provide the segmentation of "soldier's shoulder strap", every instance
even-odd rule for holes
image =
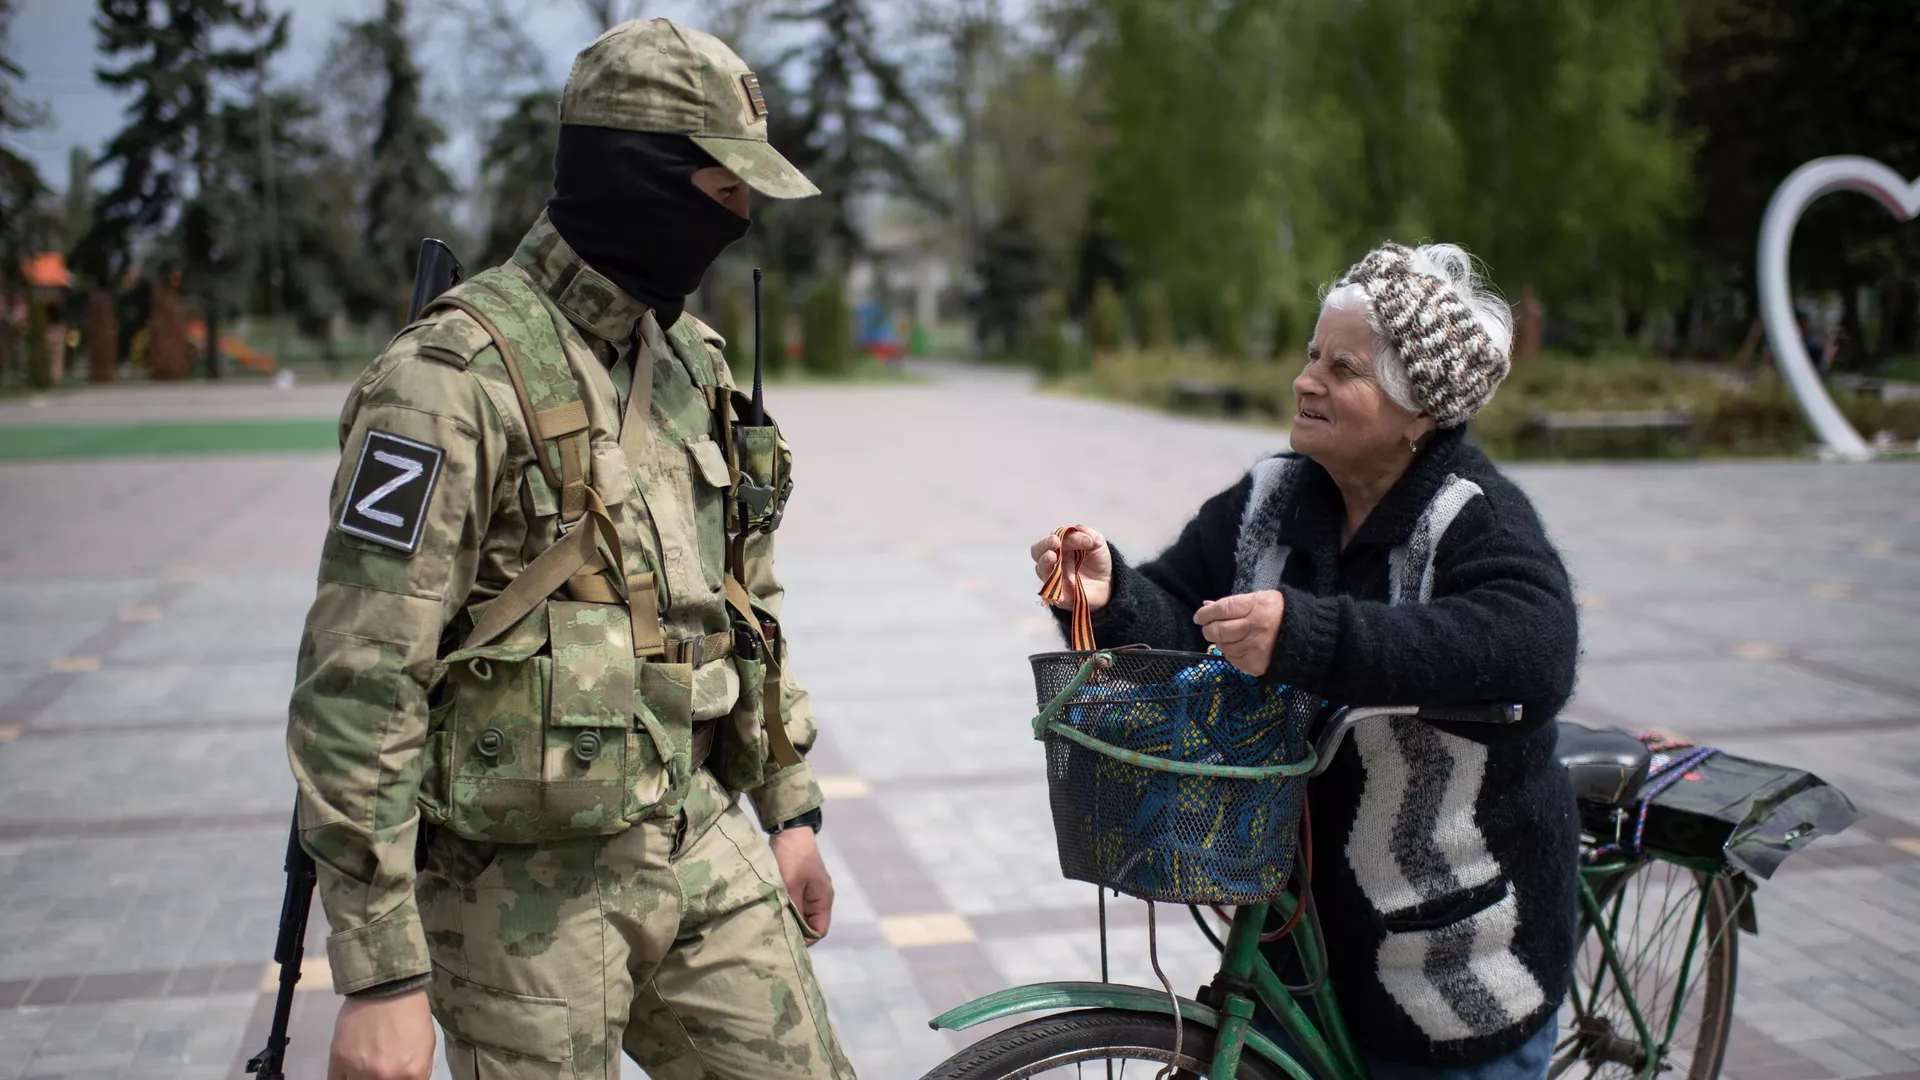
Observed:
[[[731,388],[733,384],[730,370],[724,358],[725,339],[711,327],[684,311],[668,330],[666,336],[670,346],[685,363],[703,389],[710,387]]]
[[[512,268],[497,266],[476,275],[433,300],[425,310],[451,308],[468,316],[498,351],[512,383],[543,479],[558,492],[563,538],[532,561],[480,615],[463,648],[482,647],[563,586],[577,601],[626,604],[633,622],[636,655],[662,651],[657,613],[642,601],[650,595],[651,581],[631,582],[625,599],[598,575],[623,569],[622,545],[606,506],[589,484],[590,432],[586,410],[560,335],[560,315],[546,298]],[[611,559],[600,558],[595,540],[606,545]],[[570,528],[591,515],[591,528]]]
[[[554,312],[547,300],[517,273],[508,267],[495,267],[478,273],[429,303],[427,311],[450,307],[465,314],[497,350],[511,380],[542,476],[559,495],[562,520],[571,526],[586,511],[590,432],[582,394],[567,359]]]

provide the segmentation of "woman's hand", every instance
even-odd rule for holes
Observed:
[[[1238,669],[1251,676],[1262,676],[1268,671],[1285,607],[1285,596],[1275,589],[1255,593],[1234,595],[1204,603],[1194,615],[1194,622],[1202,628],[1203,636],[1219,648],[1224,657]]]
[[[1085,551],[1079,566],[1079,572],[1090,611],[1100,611],[1110,600],[1113,565],[1111,551],[1104,536],[1092,530],[1081,527],[1066,537],[1067,552]],[[1036,576],[1043,582],[1050,577],[1061,556],[1060,541],[1052,533],[1031,546]],[[1061,599],[1054,605],[1063,609],[1071,608],[1072,590],[1063,590]]]

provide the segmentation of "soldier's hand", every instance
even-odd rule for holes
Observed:
[[[833,884],[819,852],[816,835],[810,827],[784,829],[771,837],[770,844],[788,892],[809,933],[807,943],[809,947],[828,933],[834,896]]]
[[[327,1080],[429,1080],[432,1072],[436,1039],[435,1029],[424,989],[385,998],[346,1000],[338,1016],[331,1046]]]
[[[1104,535],[1081,526],[1080,530],[1068,535],[1065,542],[1069,553],[1076,551],[1085,552],[1079,570],[1090,611],[1099,611],[1110,600],[1113,563],[1110,549]],[[1043,583],[1050,577],[1061,556],[1061,542],[1050,534],[1033,544],[1030,550],[1036,575]],[[1063,590],[1061,600],[1055,605],[1064,609],[1071,607],[1071,590]]]

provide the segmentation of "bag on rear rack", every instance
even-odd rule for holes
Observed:
[[[1637,831],[1639,847],[1648,853],[1719,862],[1764,879],[1769,878],[1781,862],[1819,837],[1838,834],[1863,816],[1841,791],[1810,772],[1710,750],[1703,759],[1688,762],[1702,751],[1693,744],[1655,734],[1640,735],[1654,755],[1646,791],[1651,792],[1637,830],[1631,809],[1619,826],[1620,840],[1630,849]],[[1603,840],[1615,836],[1616,824],[1609,807],[1583,803],[1581,811],[1586,830]]]

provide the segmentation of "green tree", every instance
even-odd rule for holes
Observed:
[[[1308,324],[1308,312],[1304,310],[1301,302],[1289,291],[1283,290],[1274,304],[1270,334],[1270,358],[1283,365],[1297,361],[1304,354],[1305,342],[1313,330]]]
[[[1125,246],[1140,273],[1160,281],[1181,321],[1205,325],[1213,321],[1220,287],[1231,278],[1246,293],[1263,293],[1276,265],[1273,239],[1281,219],[1280,181],[1287,152],[1281,91],[1288,67],[1302,50],[1291,38],[1297,18],[1270,0],[1095,0],[1107,29],[1089,70],[1103,76],[1094,91],[1101,95],[1111,127],[1099,170],[1101,202],[1116,238]]]
[[[1064,295],[1060,289],[1048,289],[1042,297],[1033,338],[1033,363],[1042,375],[1049,378],[1056,378],[1066,373],[1073,364],[1071,345],[1067,336],[1067,307]]]
[[[1704,285],[1751,296],[1754,244],[1764,210],[1776,187],[1794,169],[1817,156],[1866,153],[1907,177],[1920,174],[1920,112],[1898,87],[1910,87],[1920,46],[1920,21],[1911,5],[1887,0],[1716,0],[1693,6],[1690,33],[1678,62],[1680,91],[1674,108],[1679,120],[1701,139],[1696,168],[1701,198],[1690,236],[1704,266]],[[1866,360],[1870,343],[1857,299],[1863,287],[1877,285],[1891,297],[1920,273],[1920,249],[1879,205],[1853,195],[1835,195],[1811,205],[1795,233],[1792,271],[1800,287],[1837,291],[1843,303],[1843,327],[1856,360]],[[1747,331],[1747,317],[1731,321],[1716,334],[1727,349],[1736,346]],[[1904,347],[1919,349],[1909,315]]]
[[[1150,349],[1167,349],[1176,345],[1176,335],[1171,308],[1166,289],[1160,282],[1149,282],[1141,289],[1139,297],[1140,310],[1139,323],[1142,347]]]
[[[759,345],[767,372],[774,373],[785,371],[790,365],[788,353],[789,307],[785,280],[780,274],[768,273],[763,277],[761,331],[766,339]]]
[[[493,128],[486,142],[482,182],[489,223],[481,263],[491,265],[507,259],[554,192],[553,164],[559,130],[557,91],[542,89],[524,94]]]
[[[391,311],[396,318],[404,314],[406,288],[410,284],[421,237],[441,232],[447,220],[443,203],[455,193],[454,182],[433,156],[446,139],[444,128],[422,107],[423,75],[414,61],[405,0],[385,0],[380,14],[349,29],[377,73],[382,92],[377,111],[377,126],[368,150],[370,178],[365,193],[364,243],[373,271],[373,311]]]
[[[1095,354],[1118,352],[1125,347],[1127,335],[1125,307],[1111,279],[1102,278],[1095,287],[1091,306],[1089,342]]]
[[[749,338],[741,303],[730,289],[722,295],[719,306],[718,332],[725,341],[724,353],[727,363],[734,373],[736,380],[751,379],[752,361],[752,343]]]
[[[850,371],[853,360],[851,314],[846,303],[842,279],[833,275],[823,275],[815,284],[806,301],[804,320],[803,364],[809,372],[827,375],[839,375]]]
[[[285,42],[286,17],[271,18],[261,3],[236,0],[100,0],[94,21],[99,53],[120,66],[95,69],[102,85],[133,95],[124,127],[113,136],[94,168],[116,174],[113,188],[96,199],[92,224],[75,249],[75,264],[91,281],[118,281],[140,243],[154,238],[181,260],[189,288],[211,293],[230,269],[233,249],[227,229],[237,215],[219,170],[224,129],[222,109],[240,82],[254,77],[263,56],[276,52]],[[216,317],[222,301],[215,295],[206,297]]]
[[[70,147],[67,188],[63,198],[62,237],[64,250],[72,251],[91,227],[94,214],[94,192],[92,182],[93,156],[84,146]]]
[[[1218,300],[1217,319],[1214,344],[1218,354],[1228,359],[1242,361],[1250,357],[1247,332],[1247,315],[1238,286],[1230,282],[1221,288]]]
[[[19,98],[14,87],[25,75],[10,57],[10,26],[15,10],[15,0],[0,0],[0,300],[17,295],[24,289],[21,261],[43,242],[44,222],[40,204],[48,191],[35,166],[11,149],[4,140],[11,134],[35,129],[44,123],[47,115],[42,105]],[[13,366],[14,331],[0,310],[0,374]]]
[[[881,191],[899,191],[931,203],[936,199],[921,177],[910,148],[930,138],[934,131],[902,69],[881,44],[867,0],[801,0],[776,16],[781,22],[813,29],[806,39],[760,73],[770,107],[770,137],[775,145],[822,190],[821,196],[788,204],[763,205],[756,214],[773,263],[791,276],[805,274],[819,265],[841,269],[866,246],[855,205],[862,196]],[[798,83],[789,83],[781,73],[791,67],[801,73]]]

